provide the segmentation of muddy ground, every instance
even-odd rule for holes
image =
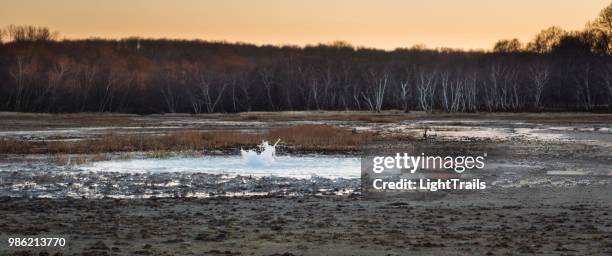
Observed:
[[[407,198],[387,198],[383,200],[364,200],[357,197],[319,196],[293,197],[250,197],[203,199],[154,199],[142,200],[96,199],[66,200],[2,198],[0,205],[3,219],[1,226],[3,241],[9,234],[32,235],[50,234],[66,237],[69,246],[62,249],[40,249],[49,253],[100,255],[402,255],[410,254],[427,255],[506,255],[529,254],[560,255],[610,255],[612,251],[612,194],[610,185],[565,189],[559,188],[545,189],[517,188],[466,194],[451,194],[441,197],[422,196]],[[22,251],[14,255],[28,255]],[[29,250],[38,254],[38,250]]]
[[[19,255],[59,254],[66,255],[405,255],[457,255],[472,254],[505,255],[528,254],[561,255],[611,255],[612,248],[612,115],[594,114],[509,114],[437,115],[385,113],[379,115],[326,112],[322,113],[303,113],[197,116],[124,116],[68,115],[64,116],[0,114],[5,121],[0,126],[0,136],[11,139],[32,140],[82,139],[107,133],[160,133],[176,129],[232,129],[250,132],[271,127],[316,123],[330,124],[383,134],[404,135],[413,139],[377,145],[382,151],[387,147],[416,149],[441,154],[463,153],[469,155],[488,154],[485,169],[470,174],[487,181],[488,189],[468,192],[449,191],[413,192],[373,199],[361,196],[359,179],[338,180],[315,177],[318,186],[312,186],[313,179],[273,178],[246,179],[238,177],[227,179],[207,174],[158,173],[154,174],[84,173],[75,165],[56,163],[57,156],[4,154],[0,159],[0,254]],[[7,248],[8,236],[64,236],[69,244],[64,248]],[[296,154],[281,148],[279,154]],[[429,129],[428,138],[423,137],[423,129]]]

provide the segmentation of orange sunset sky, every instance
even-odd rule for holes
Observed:
[[[429,47],[447,47],[471,49],[490,49],[498,39],[517,38],[524,42],[529,40],[542,29],[555,24],[569,30],[582,29],[587,21],[593,20],[601,9],[610,4],[609,0],[431,0],[379,0],[375,1],[355,0],[180,0],[171,1],[156,0],[0,0],[0,27],[11,24],[47,26],[60,32],[61,36],[69,39],[93,37],[118,38],[132,36],[237,41],[261,44],[285,44],[302,45],[343,40],[355,45],[388,49],[423,44]]]

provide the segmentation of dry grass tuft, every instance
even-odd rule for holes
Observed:
[[[37,143],[20,141],[11,139],[0,139],[0,153],[11,154],[29,154],[38,153],[40,147]]]

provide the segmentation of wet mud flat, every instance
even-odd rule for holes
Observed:
[[[168,129],[212,129],[263,130],[280,125],[296,125],[313,122],[351,128],[358,132],[367,131],[411,139],[373,145],[375,152],[382,152],[388,148],[422,150],[439,155],[478,155],[487,153],[486,168],[468,173],[487,182],[487,189],[475,191],[410,192],[374,199],[360,195],[360,179],[313,177],[309,178],[232,176],[197,172],[89,172],[81,165],[55,161],[55,156],[39,154],[0,154],[0,251],[0,255],[47,255],[206,255],[462,255],[466,254],[493,255],[539,254],[548,255],[612,255],[612,118],[608,115],[518,114],[427,117],[416,115],[398,119],[398,115],[353,118],[349,116],[293,116],[284,121],[279,114],[256,119],[196,118],[188,116],[160,117],[125,117],[127,121],[118,127],[108,126],[106,119],[90,124],[94,129],[85,129],[78,124],[87,116],[70,117],[71,122],[48,127],[34,118],[3,128],[2,137],[21,140],[66,140],[89,138],[108,133],[164,133]],[[69,244],[66,248],[6,248],[8,236],[43,236],[47,235],[64,236]],[[306,153],[279,148],[279,154],[297,155]],[[23,124],[35,124],[36,132],[21,131]],[[220,155],[237,154],[238,149],[219,151]],[[126,160],[119,154],[103,161]],[[136,159],[149,157],[136,152],[129,152]],[[422,135],[428,129],[428,138]]]
[[[283,196],[324,195],[348,195],[359,192],[360,179],[330,178],[313,176],[307,179],[287,177],[265,176],[232,175],[201,173],[126,173],[108,172],[94,173],[75,170],[55,170],[49,168],[44,171],[32,172],[0,172],[0,196],[28,198],[87,198],[91,199],[102,198],[130,198],[134,199],[153,198],[198,198],[236,196],[272,195]]]
[[[86,171],[92,164],[107,163],[120,167],[127,165],[120,161],[140,161],[139,159],[113,160],[76,165],[57,164],[49,160],[47,156],[12,156],[0,160],[0,196],[31,198],[127,198],[168,198],[265,195],[274,196],[345,195],[360,195],[361,183],[359,178],[328,177],[316,176],[317,171],[305,172],[309,177],[243,175],[181,171],[169,172],[163,171],[149,172],[145,170],[137,172],[104,171],[104,168],[98,168],[94,171]],[[451,155],[458,152],[463,155],[487,155],[484,169],[466,171],[461,177],[469,180],[476,178],[486,182],[488,188],[503,189],[548,187],[555,188],[564,188],[570,191],[577,187],[583,186],[612,185],[612,149],[606,145],[592,144],[576,140],[568,141],[478,140],[460,141],[437,138],[425,140],[374,145],[374,152],[384,152],[389,146],[401,153],[405,149],[423,151],[430,155]],[[163,163],[166,159],[151,159],[155,164]],[[424,174],[423,178],[429,178],[426,173],[417,172],[417,175]],[[181,161],[183,157],[169,159]]]
[[[383,255],[462,255],[466,254],[489,255],[511,255],[530,254],[553,255],[611,255],[612,249],[612,197],[610,185],[576,187],[570,190],[563,188],[530,188],[496,189],[475,193],[450,193],[440,198],[439,192],[375,200],[351,196],[311,196],[295,197],[257,196],[253,197],[128,199],[30,199],[4,197],[0,199],[0,213],[3,217],[0,227],[3,231],[0,236],[4,243],[9,233],[36,236],[47,234],[66,237],[68,244],[66,248],[9,249],[3,248],[6,255],[128,255]]]

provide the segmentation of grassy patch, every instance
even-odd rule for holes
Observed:
[[[301,125],[290,127],[272,129],[262,133],[247,133],[236,131],[199,131],[195,130],[174,132],[163,135],[128,135],[108,134],[101,137],[77,141],[62,141],[34,142],[10,140],[0,140],[0,153],[11,154],[45,153],[52,154],[97,154],[115,152],[130,152],[139,151],[152,152],[156,155],[163,155],[172,151],[188,151],[224,149],[255,146],[263,140],[274,141],[281,138],[282,144],[298,150],[323,151],[342,151],[357,150],[359,146],[372,141],[377,138],[376,134],[369,132],[356,132],[350,129],[326,125]],[[66,159],[57,159],[61,161]]]
[[[170,151],[180,151],[210,149],[221,149],[236,146],[255,145],[261,136],[236,132],[216,131],[212,132],[188,131],[179,131],[160,136],[150,135],[117,135],[109,134],[97,139],[92,139],[74,142],[54,141],[47,143],[47,152],[53,154],[63,153],[80,154],[87,154],[108,152],[157,151],[155,152]]]
[[[268,132],[267,136],[270,141],[274,141],[279,138],[285,144],[290,145],[303,150],[324,150],[333,151],[354,150],[366,143],[373,141],[376,137],[374,133],[368,132],[357,132],[350,129],[326,125],[301,125],[287,128],[272,129]]]

